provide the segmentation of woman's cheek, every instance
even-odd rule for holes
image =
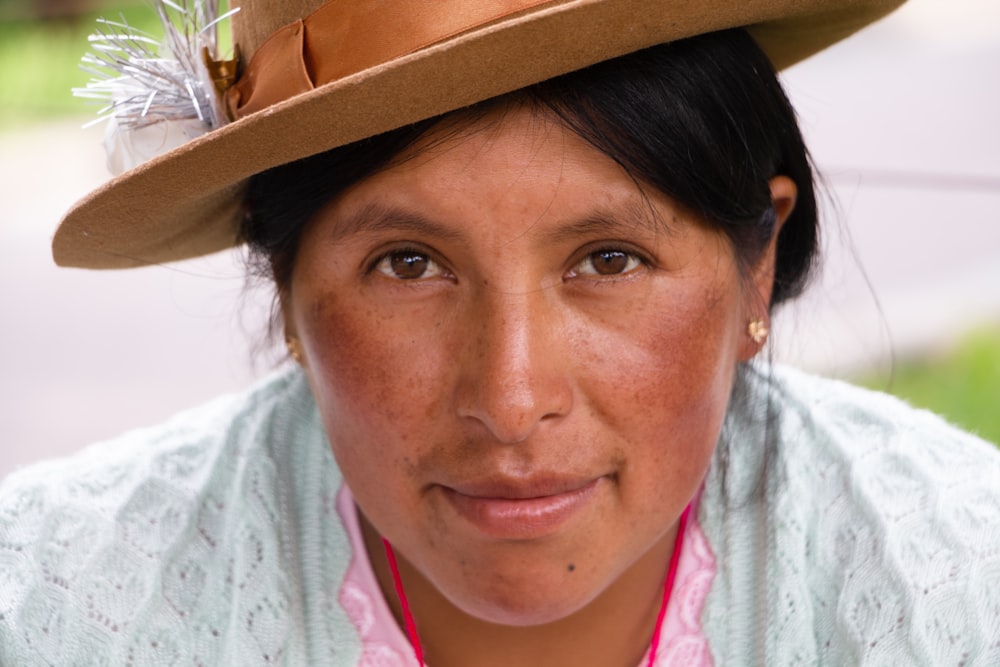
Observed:
[[[312,307],[307,346],[310,362],[310,373],[331,440],[338,434],[348,435],[354,441],[349,447],[379,448],[400,440],[415,440],[423,428],[418,422],[440,411],[442,373],[447,370],[447,343],[428,311],[411,308],[404,316],[390,309],[360,303],[344,303],[329,298]],[[333,442],[335,450],[342,444]]]
[[[576,327],[576,336],[589,342],[580,366],[589,377],[595,400],[615,396],[620,404],[607,406],[607,418],[647,424],[654,428],[668,427],[677,419],[702,423],[705,418],[722,413],[728,398],[736,356],[735,340],[730,322],[736,301],[715,287],[687,291],[682,283],[651,290],[648,298],[631,302],[627,307],[603,319],[596,327],[594,318],[581,318]]]

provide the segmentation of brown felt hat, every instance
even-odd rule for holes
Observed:
[[[92,268],[127,268],[197,257],[235,245],[246,179],[263,170],[447,112],[652,45],[731,27],[745,26],[780,70],[848,36],[898,6],[903,0],[334,0],[243,0],[233,20],[233,40],[241,56],[239,78],[223,97],[233,121],[116,177],[76,204],[60,224],[53,241],[53,256],[58,265]]]

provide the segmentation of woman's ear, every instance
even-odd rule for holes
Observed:
[[[765,250],[750,269],[747,286],[746,313],[746,325],[741,343],[739,357],[741,361],[747,361],[758,353],[766,341],[770,326],[770,304],[774,281],[777,242],[782,228],[794,209],[797,196],[797,187],[794,181],[787,176],[779,175],[769,181],[771,204],[775,218],[772,234]]]

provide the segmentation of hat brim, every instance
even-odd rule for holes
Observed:
[[[99,269],[120,269],[172,262],[220,251],[236,244],[246,180],[264,170],[494,97],[575,70],[657,44],[736,26],[745,26],[780,70],[850,35],[898,6],[903,0],[824,0],[805,3],[800,0],[706,3],[701,0],[578,0],[552,4],[450,39],[301,94],[211,132],[116,177],[77,203],[63,219],[52,241],[53,256],[57,265]]]

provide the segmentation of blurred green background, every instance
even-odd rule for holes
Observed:
[[[77,66],[87,47],[87,37],[93,32],[98,16],[116,20],[124,15],[129,23],[139,28],[156,32],[158,23],[151,9],[140,1],[110,3],[93,0],[0,0],[0,131],[9,131],[27,123],[35,123],[69,115],[80,115],[85,108],[83,101],[68,94],[72,88],[84,86],[90,76]]]
[[[151,10],[140,2],[103,2],[99,0],[4,0],[0,6],[0,134],[14,133],[27,126],[68,117],[86,118],[85,103],[69,94],[71,88],[84,85],[89,76],[77,67],[98,16],[116,19],[123,15],[131,25],[159,34],[157,22]],[[973,331],[956,343],[919,358],[896,359],[888,371],[859,373],[855,381],[899,396],[915,405],[933,410],[954,423],[995,443],[1000,442],[1000,326]]]

